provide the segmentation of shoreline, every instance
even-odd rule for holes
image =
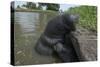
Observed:
[[[58,11],[46,10],[37,10],[25,9],[16,9],[15,12],[37,12],[50,13],[60,13]]]

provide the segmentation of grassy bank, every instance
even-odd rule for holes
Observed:
[[[71,8],[67,11],[64,11],[68,13],[73,13],[81,15],[80,16],[79,25],[83,27],[92,31],[96,31],[97,33],[97,7],[95,6],[78,6],[80,7],[75,7]]]
[[[26,9],[17,9],[14,11],[19,12],[33,12],[46,13],[59,13],[57,11],[47,10],[38,10]]]

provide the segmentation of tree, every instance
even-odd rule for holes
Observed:
[[[46,3],[39,3],[39,6],[46,6],[46,10],[50,10],[59,11],[60,6],[58,5],[60,4],[56,4]]]
[[[22,7],[26,7],[25,3],[24,5],[23,3]]]
[[[17,7],[18,8],[20,8],[19,4]]]
[[[60,6],[58,5],[60,4],[48,4],[47,6],[47,10],[50,10],[59,11]]]
[[[36,4],[31,2],[26,2],[28,3],[21,5],[24,7],[31,9],[35,9],[36,8]]]
[[[46,8],[48,3],[37,3],[39,4],[38,9],[43,10],[43,7],[46,6]]]

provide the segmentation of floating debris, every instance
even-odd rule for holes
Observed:
[[[22,52],[22,51],[18,51],[17,54],[23,53]]]

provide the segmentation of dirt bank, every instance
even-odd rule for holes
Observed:
[[[81,27],[77,27],[77,30],[74,35],[75,35],[75,36],[78,40],[80,48],[80,50],[84,58],[84,60],[89,61],[96,61],[97,59],[97,34],[88,30]],[[76,49],[77,49],[77,48],[76,47]]]

